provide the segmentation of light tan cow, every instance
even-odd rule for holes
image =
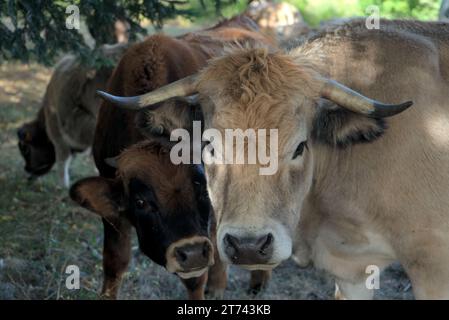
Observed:
[[[303,37],[305,37],[313,31],[304,20],[299,10],[294,6],[286,2],[274,2],[270,0],[256,0],[250,2],[244,14],[248,16],[255,21],[260,28],[262,32],[272,37],[277,39],[280,47],[285,48],[290,47],[292,43],[296,43]]]
[[[335,275],[338,298],[372,298],[374,292],[365,286],[367,266],[374,265],[381,269],[396,260],[400,261],[411,280],[416,298],[449,298],[449,49],[449,24],[408,21],[380,21],[380,30],[367,30],[364,19],[329,28],[289,54],[261,49],[241,49],[213,61],[199,74],[132,100],[121,99],[119,103],[137,106],[150,105],[174,95],[199,93],[205,120],[205,128],[274,128],[279,130],[278,171],[272,176],[260,176],[256,165],[205,165],[210,195],[218,222],[218,247],[223,260],[253,269],[270,269],[294,254],[295,260],[302,265],[311,262]],[[386,105],[371,99],[400,104]]]
[[[298,9],[294,6],[286,2],[276,3],[264,0],[258,0],[256,1],[251,1],[245,13],[250,17],[263,29],[274,29],[278,31],[282,31],[282,28],[299,23],[305,23]]]

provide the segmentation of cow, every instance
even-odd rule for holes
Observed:
[[[367,266],[374,266],[381,270],[394,261],[400,261],[411,281],[416,299],[449,298],[449,107],[448,103],[449,81],[449,25],[445,23],[393,20],[380,20],[380,29],[367,29],[363,19],[357,19],[321,31],[301,46],[287,53],[265,48],[237,49],[228,55],[215,59],[201,72],[155,91],[136,97],[106,98],[128,108],[157,108],[162,100],[175,96],[197,95],[202,108],[205,128],[215,128],[221,131],[225,128],[262,128],[278,130],[278,148],[272,149],[278,156],[278,170],[273,175],[259,175],[260,163],[238,165],[204,164],[209,194],[218,223],[217,246],[222,260],[251,269],[270,269],[291,256],[302,266],[310,263],[329,272],[336,278],[336,298],[371,299],[374,293],[365,284]]]
[[[245,14],[252,18],[262,29],[274,29],[277,31],[281,32],[284,27],[290,26],[299,23],[304,23],[304,20],[297,8],[290,4],[285,2],[277,3],[271,1],[261,0],[256,1],[251,1],[246,9]]]
[[[129,48],[118,64],[108,84],[108,91],[115,94],[129,96],[152,90],[194,73],[207,64],[207,60],[224,52],[224,47],[228,44],[250,45],[260,43],[275,46],[273,40],[261,35],[253,21],[243,16],[238,16],[232,19],[224,21],[212,28],[174,38],[161,34],[153,35]],[[93,210],[103,216],[104,232],[104,245],[103,258],[104,280],[102,292],[104,297],[116,298],[122,277],[130,260],[130,237],[121,235],[130,235],[133,224],[140,239],[149,237],[156,252],[145,251],[145,244],[141,242],[141,249],[155,262],[164,266],[171,272],[175,272],[190,279],[186,285],[191,298],[202,298],[202,294],[193,294],[193,292],[202,292],[204,275],[197,272],[198,267],[194,264],[188,265],[193,271],[173,269],[164,256],[173,256],[169,251],[176,247],[192,245],[183,228],[193,221],[197,220],[201,212],[192,195],[179,198],[187,199],[184,203],[176,201],[177,193],[192,193],[192,175],[187,172],[172,182],[174,190],[170,196],[157,194],[159,188],[173,179],[172,168],[161,169],[169,159],[163,159],[163,165],[143,157],[148,163],[142,161],[136,162],[135,166],[141,166],[138,177],[143,188],[153,190],[160,202],[158,206],[162,212],[178,211],[179,220],[160,220],[158,227],[165,231],[153,235],[154,228],[137,220],[130,224],[127,217],[121,214],[112,228],[109,219],[104,218],[109,212],[109,207],[101,207],[107,211]],[[143,118],[136,118],[137,112],[112,108],[110,102],[104,102],[100,108],[93,146],[93,154],[101,179],[117,179],[117,169],[104,159],[115,158],[126,148],[146,139],[161,143],[167,143],[166,131],[180,126],[184,127],[199,116],[187,100],[180,99],[164,103],[164,112],[154,117],[149,113]],[[226,268],[218,263],[209,276],[208,292],[213,297],[222,297],[226,283]],[[253,272],[249,290],[255,293],[264,287],[271,275],[262,272]],[[205,225],[199,225],[189,236],[207,234]],[[160,167],[157,180],[140,177]],[[83,206],[83,202],[75,190],[84,184],[81,182],[73,188],[73,198]],[[134,173],[132,167],[119,167],[120,176]],[[195,250],[200,250],[207,241],[202,238],[195,240]],[[176,121],[166,122],[173,114],[177,115]],[[128,180],[123,180],[125,191]],[[172,202],[164,201],[164,197],[170,198]],[[213,227],[209,236],[214,237]],[[147,191],[143,196],[151,195]],[[91,201],[99,201],[97,197]],[[85,207],[90,208],[86,201]]]
[[[113,67],[103,67],[98,70],[82,65],[79,58],[73,55],[65,55],[56,66],[46,90],[41,106],[36,118],[20,127],[17,132],[19,149],[25,161],[25,171],[33,178],[46,174],[56,162],[62,183],[68,188],[70,184],[69,168],[73,153],[83,152],[92,146],[97,114],[100,102],[95,93],[97,89],[105,89],[107,81],[112,73]],[[116,45],[105,45],[99,48],[105,58],[117,61],[128,45],[122,44]]]
[[[253,19],[264,33],[277,39],[279,47],[284,48],[289,48],[294,45],[299,45],[302,39],[315,31],[307,25],[298,9],[294,6],[285,2],[274,2],[270,0],[257,0],[255,1],[250,1],[248,6],[244,13],[246,15]]]
[[[189,299],[203,299],[208,268],[214,264],[214,249],[208,234],[210,207],[204,175],[200,165],[175,165],[170,162],[169,146],[155,140],[136,143],[127,148],[117,157],[108,160],[109,164],[116,168],[116,175],[113,179],[100,176],[85,178],[75,183],[70,190],[70,197],[83,207],[101,216],[105,222],[105,250],[103,258],[105,277],[102,293],[105,298],[116,298],[122,275],[116,272],[126,268],[130,256],[131,226],[135,226],[141,251],[158,264],[165,266],[168,271],[177,274],[182,280],[188,291]],[[109,253],[109,246],[114,246],[114,251]]]

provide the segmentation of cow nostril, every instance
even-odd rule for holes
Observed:
[[[209,246],[207,242],[205,242],[203,246],[202,253],[203,257],[208,257],[209,255],[209,250],[210,250]]]
[[[274,238],[272,234],[270,233],[268,234],[262,238],[261,239],[259,242],[262,242],[262,246],[260,248],[259,253],[262,255],[267,255],[267,250],[271,248]]]
[[[224,238],[225,244],[228,246],[230,246],[237,250],[239,242],[237,238],[228,234],[226,234]]]
[[[235,262],[237,259],[238,261],[238,243],[239,243],[238,239],[228,234],[226,234],[224,238],[225,250],[229,258]]]
[[[186,253],[182,250],[178,248],[178,249],[175,250],[175,255],[178,261],[183,262],[185,262],[187,259],[188,258]]]
[[[275,237],[271,232],[264,235],[256,237],[245,237],[239,238],[226,233],[223,239],[224,251],[226,255],[232,263],[242,265],[263,264],[268,262],[273,254]]]

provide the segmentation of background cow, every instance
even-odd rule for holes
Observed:
[[[307,36],[314,31],[304,20],[299,10],[291,4],[284,2],[275,2],[268,0],[258,0],[249,2],[248,8],[245,10],[245,14],[255,21],[264,33],[277,39],[279,46],[283,48],[291,48],[294,44],[298,45],[302,38]]]
[[[131,108],[161,102],[161,91],[166,96],[199,94],[206,128],[263,128],[279,130],[279,146],[277,150],[279,169],[273,176],[259,176],[260,165],[205,165],[208,187],[218,224],[217,244],[221,259],[253,269],[270,269],[290,256],[296,243],[295,260],[302,265],[311,262],[335,275],[337,286],[336,297],[353,298],[371,298],[374,292],[365,285],[367,267],[373,265],[381,269],[396,260],[400,261],[411,280],[416,298],[449,298],[449,111],[447,99],[449,80],[447,72],[449,64],[448,24],[381,20],[379,30],[367,30],[364,20],[356,20],[342,25],[330,27],[290,53],[271,52],[265,48],[240,50],[211,62],[200,74],[186,78],[170,86],[139,97],[113,100]],[[414,107],[388,121],[384,118],[400,113],[410,107],[411,101],[389,106],[365,96],[396,103],[413,99]]]
[[[165,266],[167,270],[181,277],[191,299],[203,299],[208,268],[214,264],[214,251],[212,242],[208,239],[210,208],[203,169],[196,165],[175,165],[170,162],[169,148],[155,141],[138,143],[128,148],[115,159],[110,159],[109,163],[116,167],[117,171],[115,178],[93,177],[83,179],[74,184],[70,191],[71,198],[84,207],[100,215],[105,222],[105,248],[114,247],[114,252],[110,254],[106,251],[104,255],[105,279],[102,294],[108,298],[116,298],[120,284],[122,274],[118,272],[126,268],[130,258],[131,224],[136,228],[140,248],[144,254],[160,265]],[[113,231],[121,229],[120,235]],[[110,237],[112,232],[117,237]]]
[[[41,107],[35,120],[25,124],[18,130],[19,146],[20,151],[25,160],[25,170],[33,178],[47,173],[56,161],[61,180],[66,187],[70,185],[69,170],[72,154],[86,150],[92,146],[93,138],[100,101],[95,94],[96,90],[106,88],[107,81],[112,73],[113,67],[104,67],[97,70],[82,65],[78,58],[72,55],[65,55],[56,66],[46,90]],[[126,43],[116,45],[105,45],[100,48],[105,58],[117,61],[126,48]]]

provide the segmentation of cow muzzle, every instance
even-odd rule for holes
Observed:
[[[273,235],[269,233],[260,237],[243,238],[239,238],[228,233],[224,237],[224,250],[228,258],[235,264],[245,265],[256,264],[265,264],[269,262],[273,253],[273,245],[274,239]]]
[[[239,228],[225,227],[219,231],[218,243],[218,247],[221,259],[226,262],[237,265],[249,270],[270,270],[274,268],[281,262],[286,259],[291,255],[292,247],[291,240],[283,230],[272,229],[268,230],[261,229],[256,232]]]
[[[212,243],[208,238],[198,236],[180,240],[170,245],[167,250],[166,257],[167,262],[166,267],[169,272],[176,273],[182,278],[186,279],[200,276],[207,271],[210,266],[214,264],[214,251]]]

